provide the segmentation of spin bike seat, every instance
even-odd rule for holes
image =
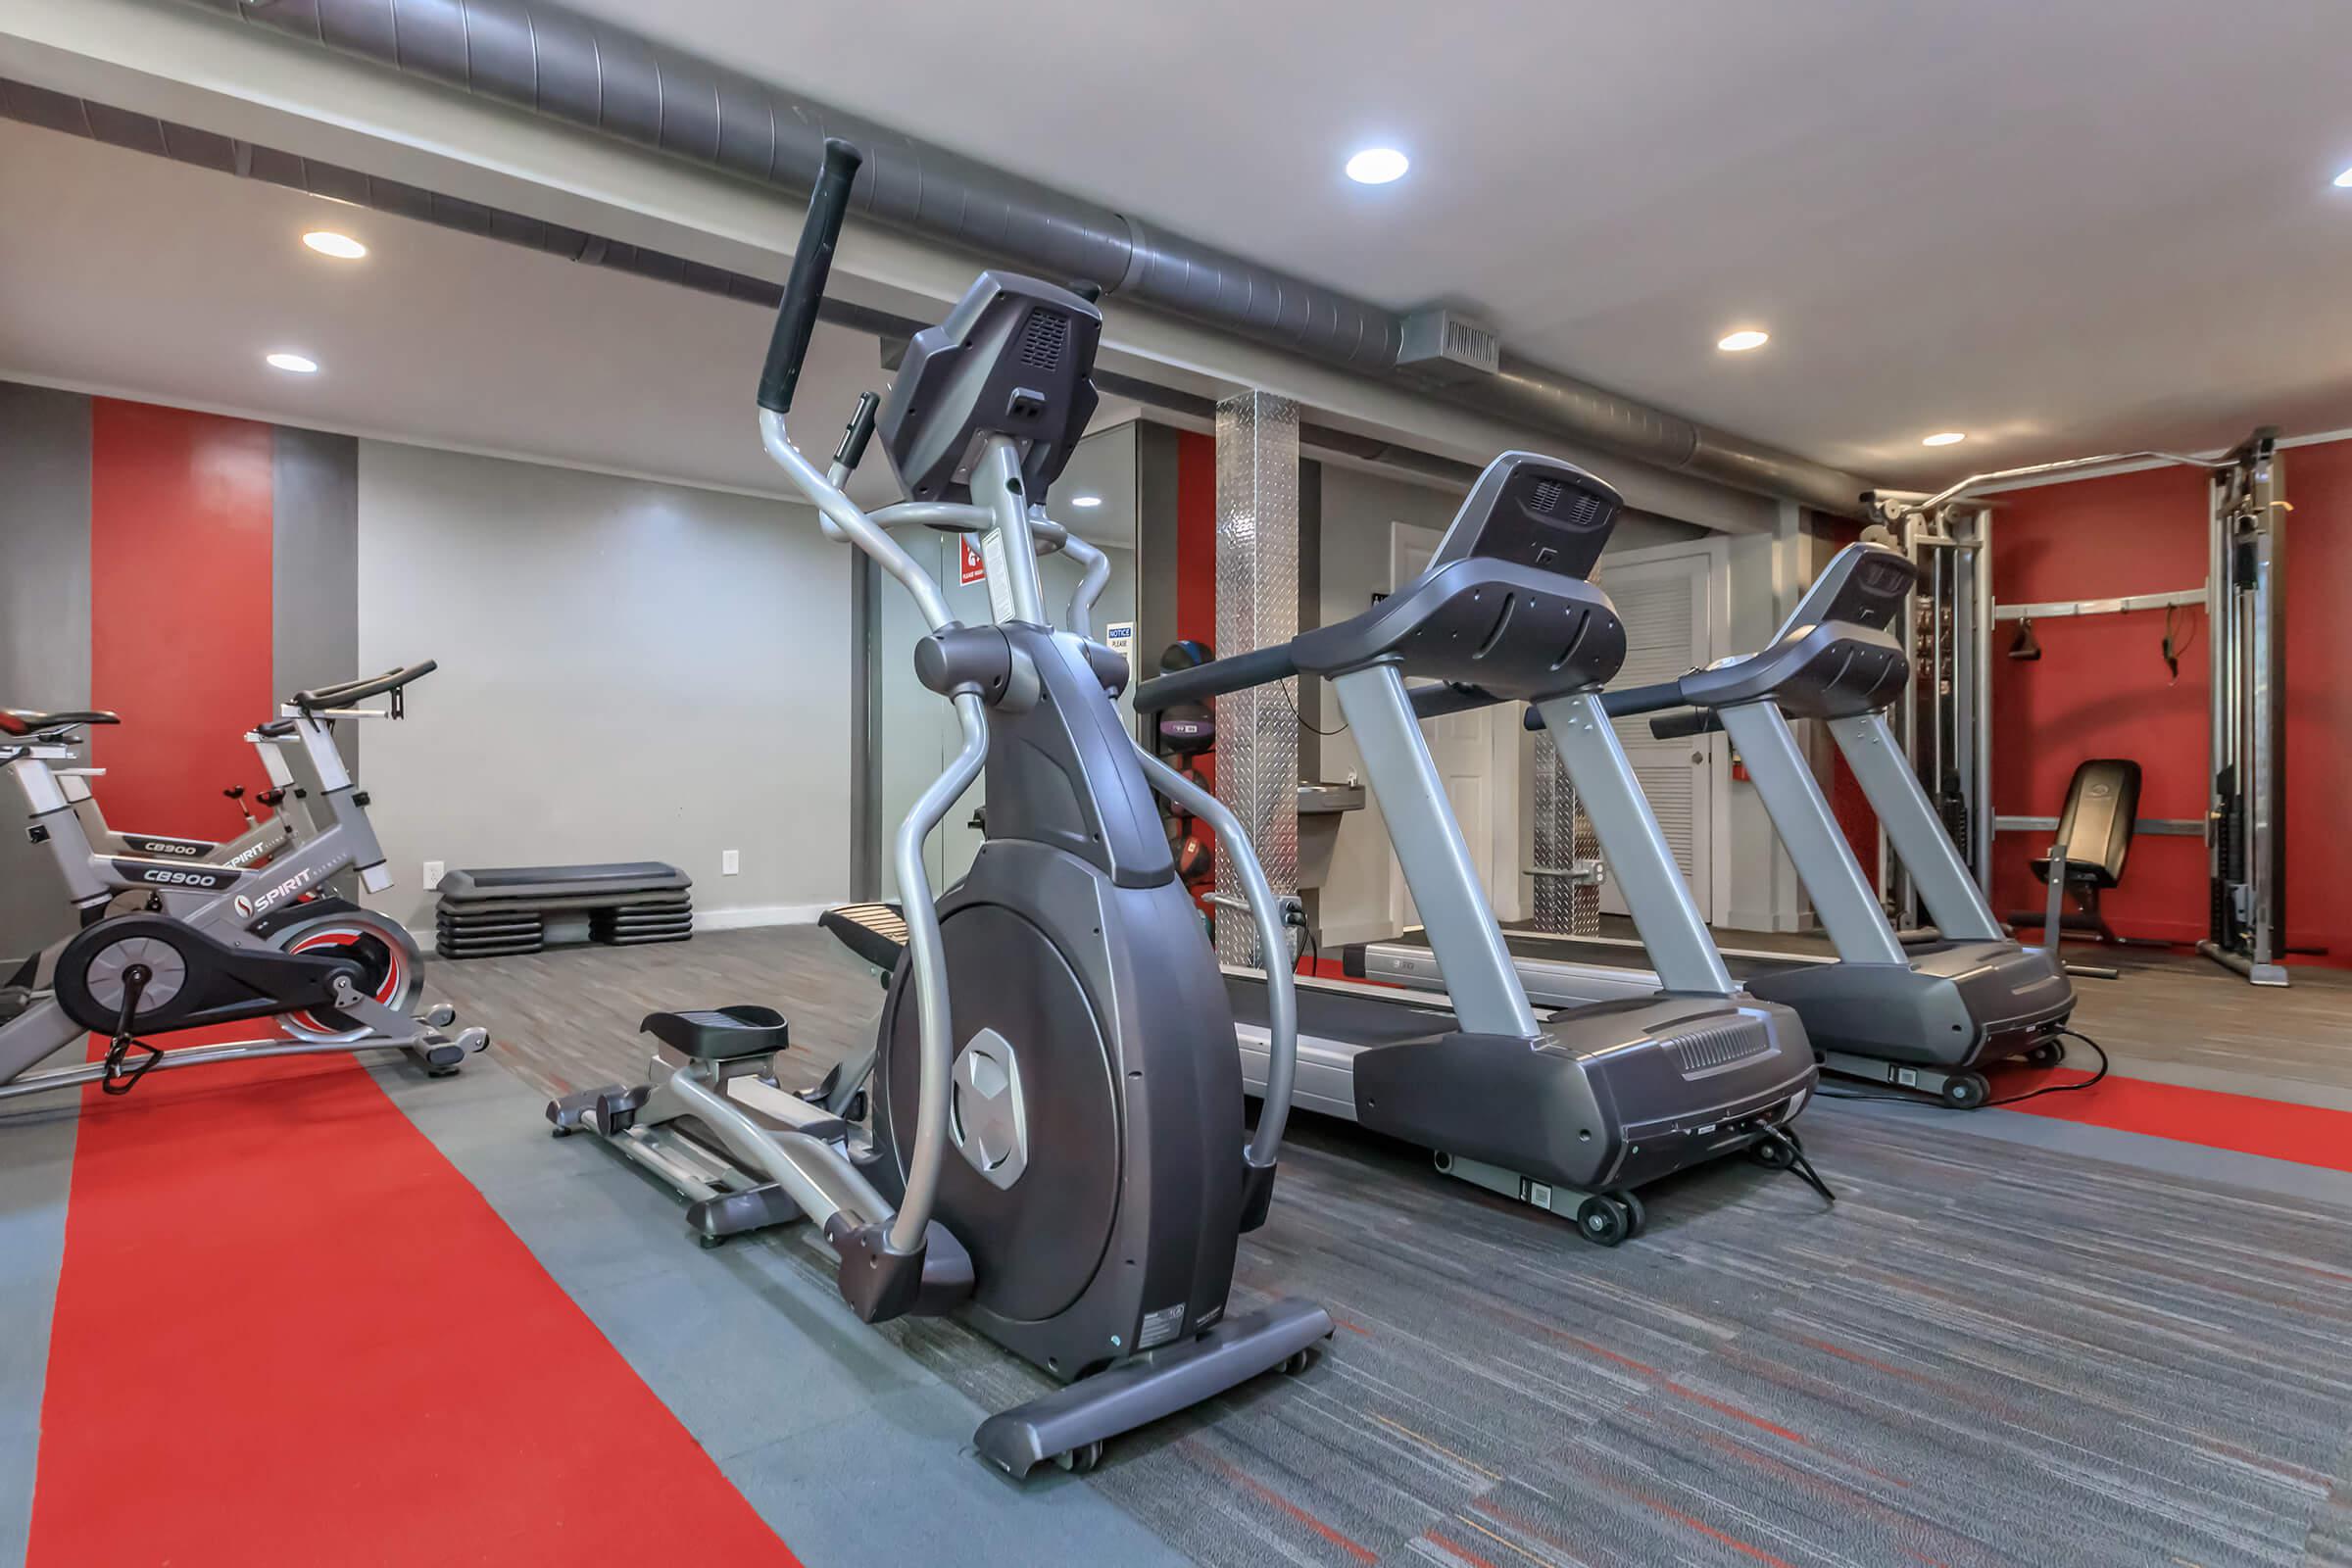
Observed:
[[[747,1004],[714,1009],[680,1012],[655,1012],[644,1017],[640,1033],[650,1033],[666,1046],[698,1060],[728,1061],[775,1053],[789,1047],[789,1025],[782,1015],[772,1008]]]
[[[54,712],[19,710],[0,710],[0,733],[23,736],[63,728],[117,724],[121,721],[115,712],[102,710],[76,710]]]

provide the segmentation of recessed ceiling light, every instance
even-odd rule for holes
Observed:
[[[1345,166],[1348,176],[1356,182],[1368,184],[1385,184],[1400,178],[1409,169],[1409,161],[1403,153],[1392,148],[1372,148],[1358,152],[1349,158]]]
[[[1098,508],[1102,505],[1102,499],[1100,495],[1092,494],[1082,494],[1072,497],[1072,504],[1078,508],[1087,509]]]
[[[266,355],[266,363],[275,368],[293,373],[306,374],[316,373],[319,368],[316,361],[306,356],[291,352],[279,351]]]
[[[1947,431],[1929,435],[1923,439],[1922,445],[1932,447],[1941,447],[1957,444],[1967,439],[1964,432]]]
[[[331,230],[316,230],[303,234],[303,243],[312,250],[336,259],[354,260],[363,258],[368,254],[367,245],[349,236]]]
[[[1744,352],[1758,348],[1769,342],[1769,334],[1761,330],[1751,329],[1741,329],[1731,333],[1718,340],[1718,349],[1727,352]]]
[[[2337,187],[2352,188],[2352,168],[2348,168],[2336,175],[2332,182]]]

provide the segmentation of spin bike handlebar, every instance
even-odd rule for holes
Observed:
[[[373,677],[363,677],[322,687],[297,692],[290,701],[293,706],[306,710],[339,707],[386,693],[396,691],[437,669],[437,661],[428,660],[419,663],[393,669]]]

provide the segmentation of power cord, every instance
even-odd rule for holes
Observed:
[[[1325,738],[1346,732],[1348,726],[1345,720],[1336,728],[1327,730],[1316,727],[1305,719],[1293,689],[1298,677],[1276,683],[1301,729]]]
[[[2051,1094],[2077,1092],[2092,1088],[2108,1075],[2112,1063],[2102,1047],[2089,1037],[2068,1027],[2059,1027],[2053,1034],[2082,1042],[2098,1055],[2098,1066],[2089,1077],[2073,1083],[2045,1085],[2024,1093],[1984,1102],[1979,1108],[1994,1108],[2011,1105]],[[1919,1095],[1902,1095],[1820,1087],[1815,1090],[1816,1098],[1837,1100],[1894,1103],[1918,1106],[1939,1104],[1939,1101]],[[2052,1066],[2063,1065],[2064,1056]]]
[[[2061,1027],[2053,1033],[2083,1043],[2098,1056],[2098,1066],[2090,1077],[2073,1083],[2045,1085],[2025,1093],[1987,1102],[1984,1109],[2014,1104],[2051,1094],[2077,1092],[2092,1088],[2107,1076],[2111,1063],[2102,1047],[2089,1037],[2067,1027]],[[2053,1065],[2063,1065],[2063,1054],[2060,1063]]]

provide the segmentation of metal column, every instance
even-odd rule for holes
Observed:
[[[1227,656],[1288,642],[1298,630],[1299,465],[1298,405],[1289,400],[1253,390],[1222,401],[1216,411],[1215,648]],[[1216,792],[1249,832],[1267,879],[1278,898],[1296,897],[1298,869],[1298,721],[1295,695],[1286,682],[1217,698]],[[1224,963],[1250,966],[1289,961],[1289,956],[1262,956],[1253,922],[1221,918],[1216,921],[1218,956]],[[1217,894],[1227,909],[1240,907],[1245,893],[1230,856],[1216,858]]]
[[[2287,985],[2284,953],[2283,716],[2283,529],[2287,508],[2274,431],[2259,431],[2214,475],[2207,629],[2212,666],[2211,756],[2213,786],[2209,822],[2210,930],[2199,951],[2262,985]]]

